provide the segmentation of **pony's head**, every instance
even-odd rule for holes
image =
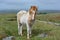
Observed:
[[[37,11],[37,7],[35,6],[31,6],[30,10],[29,11],[30,16],[31,14],[31,19],[34,20],[35,20],[35,16]]]

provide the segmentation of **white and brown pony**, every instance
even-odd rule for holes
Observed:
[[[23,10],[21,10],[21,11],[17,13],[17,17],[18,27],[18,34],[22,36],[22,25],[25,24],[26,24],[27,28],[27,38],[28,40],[30,36],[28,35],[31,35],[31,27],[33,23],[35,20],[36,13],[37,11],[37,7],[35,6],[31,6],[28,12]]]

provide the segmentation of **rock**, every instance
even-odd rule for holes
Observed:
[[[36,37],[43,37],[41,38],[48,36],[46,33],[41,33],[43,34],[40,34]]]
[[[6,37],[1,40],[15,40],[15,37],[13,36],[8,36],[10,37]]]

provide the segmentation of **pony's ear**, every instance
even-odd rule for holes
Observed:
[[[37,6],[36,5],[35,8],[37,12],[38,10]]]
[[[29,10],[29,14],[33,13],[32,12],[31,10],[33,6],[31,6]]]

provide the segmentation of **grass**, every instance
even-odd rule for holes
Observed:
[[[60,23],[60,13],[48,13],[50,14],[45,14],[37,15],[36,19],[43,21],[47,21]]]
[[[36,21],[33,26],[32,29],[32,35],[31,40],[60,40],[60,26],[58,26],[51,24],[45,23],[47,24],[40,22]],[[18,36],[18,31],[17,24],[16,20],[12,21],[8,21],[9,17],[11,19],[12,17],[12,19],[17,15],[15,14],[11,14],[13,13],[9,14],[0,14],[0,36],[2,34],[6,34],[8,36],[15,36],[16,40],[26,40],[26,28],[27,27],[23,28],[23,36],[21,37],[22,36]],[[59,13],[51,14],[53,13],[49,14],[41,14],[36,16],[36,20],[44,21],[48,21],[60,23],[60,14]],[[47,33],[48,36],[44,37],[38,37],[39,33],[40,35],[42,33]]]

